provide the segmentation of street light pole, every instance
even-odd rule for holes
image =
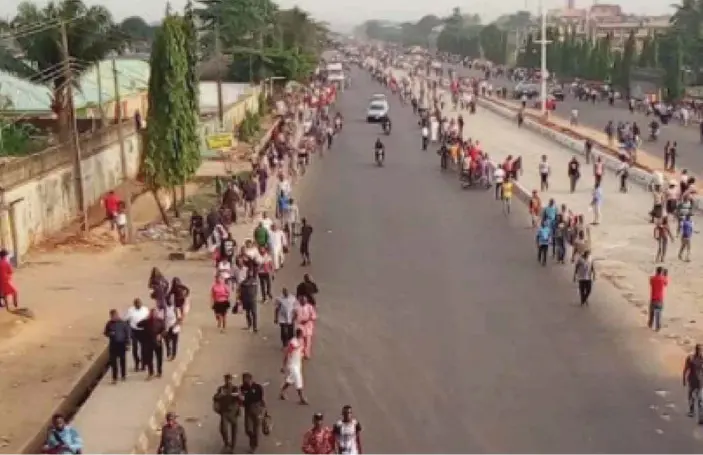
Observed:
[[[547,75],[548,77],[547,68],[547,44],[549,43],[547,40],[547,19],[546,10],[543,4],[543,0],[539,0],[539,10],[541,17],[541,38],[539,42],[541,46],[541,70],[540,68],[541,84],[540,92],[541,100],[541,114],[546,116],[547,110]]]

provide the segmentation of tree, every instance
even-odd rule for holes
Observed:
[[[153,39],[155,28],[150,25],[142,18],[138,16],[131,16],[122,21],[119,26],[120,30],[132,41],[142,41],[151,42]]]
[[[16,34],[13,41],[20,51],[16,53],[0,40],[0,69],[33,81],[48,85],[53,91],[53,109],[58,118],[59,136],[63,142],[67,141],[70,128],[71,101],[67,95],[67,74],[62,71],[65,61],[62,45],[60,22],[64,21],[68,40],[69,71],[75,82],[94,64],[106,58],[109,54],[122,48],[125,43],[124,35],[114,23],[110,12],[103,6],[87,6],[80,0],[62,0],[58,2],[51,2],[42,8],[32,3],[26,2],[19,4],[16,16],[9,21],[9,29],[35,29],[34,33]],[[45,28],[36,29],[36,24],[48,24]]]
[[[479,33],[480,44],[485,58],[497,64],[505,64],[507,60],[507,36],[506,32],[500,29],[494,24],[490,24],[489,26],[483,27]]]
[[[620,65],[620,72],[616,77],[616,84],[623,90],[627,97],[629,97],[631,88],[630,86],[631,76],[631,70],[634,64],[634,60],[636,56],[636,40],[634,31],[632,31],[629,36],[625,44]]]
[[[154,195],[165,223],[169,223],[168,216],[158,197],[158,191],[162,189],[172,190],[183,184],[194,175],[200,164],[199,141],[194,141],[193,126],[197,119],[197,110],[193,111],[194,101],[189,79],[190,75],[187,38],[188,34],[188,26],[183,17],[171,15],[166,17],[155,35],[150,62],[149,101],[145,154],[142,171],[148,186]]]
[[[664,97],[667,101],[672,102],[680,100],[683,96],[685,91],[683,81],[683,45],[681,37],[675,33],[667,36],[661,41],[662,50],[660,56],[662,67],[664,70]]]

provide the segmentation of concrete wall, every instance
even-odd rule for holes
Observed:
[[[0,244],[21,258],[33,245],[59,231],[80,216],[73,150],[66,147],[55,147],[27,157],[0,164],[0,209]],[[121,155],[117,132],[117,125],[112,125],[100,131],[81,137],[83,172],[86,202],[88,206],[99,203],[102,196],[108,191],[118,186],[122,179]],[[123,127],[128,173],[128,178],[135,178],[139,170],[141,147],[141,136],[136,132],[133,119],[126,119]],[[255,88],[249,96],[228,107],[225,113],[225,127],[232,132],[248,110],[258,109],[258,98],[259,90]],[[203,121],[202,129],[214,131],[218,129],[216,117]]]

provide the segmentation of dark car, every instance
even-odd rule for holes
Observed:
[[[558,101],[564,101],[565,96],[564,91],[560,88],[552,88],[549,93],[552,97]]]

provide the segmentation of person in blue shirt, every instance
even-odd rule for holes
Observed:
[[[552,228],[549,223],[547,219],[544,219],[540,227],[538,228],[536,236],[536,242],[538,249],[538,261],[544,266],[546,266],[548,252],[549,246],[551,242],[552,236]]]
[[[688,262],[690,261],[691,240],[694,230],[694,226],[690,213],[681,220],[680,225],[681,244],[678,256],[680,260]]]
[[[558,211],[556,204],[554,199],[550,199],[547,206],[543,209],[542,216],[542,222],[546,221],[548,227],[553,227],[557,217]]]
[[[58,454],[80,454],[83,450],[83,443],[82,439],[76,430],[67,424],[65,418],[62,414],[55,414],[52,418],[52,425],[48,432],[46,441],[43,449],[43,453]]]

